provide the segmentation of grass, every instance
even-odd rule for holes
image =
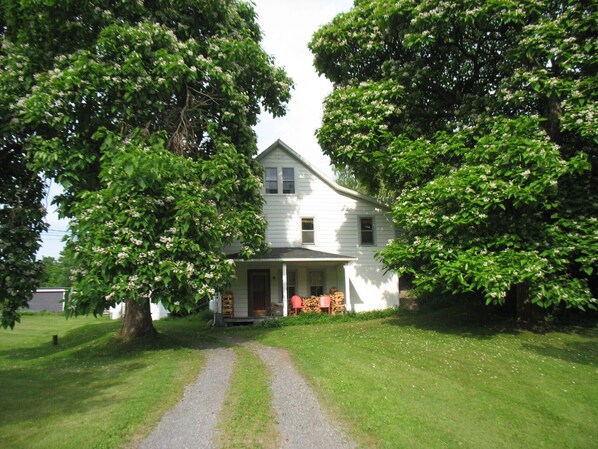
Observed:
[[[343,315],[329,315],[325,313],[311,312],[302,313],[296,316],[267,318],[258,325],[265,328],[276,328],[290,326],[298,326],[312,324],[327,324],[368,320],[379,318],[386,318],[398,316],[399,310],[396,308],[389,308],[389,309],[369,311],[360,313],[350,312]]]
[[[286,348],[331,411],[349,424],[356,438],[364,447],[373,448],[574,448],[594,447],[598,437],[598,347],[598,329],[564,328],[543,333],[520,331],[488,318],[485,314],[473,317],[462,309],[454,308],[417,316],[404,316],[366,321],[349,320],[345,322],[263,329],[227,330],[268,344]]]
[[[219,421],[219,430],[221,438],[219,449],[273,449],[278,447],[279,437],[271,404],[271,398],[269,373],[267,368],[258,357],[243,347],[236,347],[237,357],[230,386]]]
[[[147,341],[135,343],[121,341],[115,335],[121,324],[104,318],[79,318],[66,320],[62,315],[26,315],[13,331],[0,330],[0,396],[4,400],[0,414],[0,447],[36,449],[41,448],[114,448],[121,447],[145,435],[159,419],[163,412],[172,407],[182,394],[183,386],[196,377],[202,362],[199,352],[193,347],[200,323],[187,320],[166,320],[157,324],[158,329],[168,335]],[[52,335],[58,335],[59,346],[52,346]]]
[[[234,334],[288,349],[299,368],[310,381],[330,413],[346,422],[361,445],[368,448],[594,448],[598,437],[598,328],[564,327],[541,333],[517,330],[504,321],[457,307],[420,315],[370,316],[370,321],[351,317],[341,320],[307,317],[305,324],[275,328],[205,330],[200,319],[163,320],[155,324],[163,335],[159,338],[137,343],[125,342],[115,336],[120,323],[104,319],[82,318],[68,320],[56,315],[26,315],[13,331],[0,331],[0,394],[4,402],[0,416],[0,447],[23,448],[114,448],[134,445],[181,396],[183,385],[195,379],[202,362],[200,353],[195,348],[198,340]],[[271,412],[267,368],[248,350],[238,347],[238,358],[220,427],[227,438],[221,449],[276,446],[279,440],[269,441],[276,432]],[[54,334],[59,335],[59,346],[51,345]]]

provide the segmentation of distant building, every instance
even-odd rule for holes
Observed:
[[[58,287],[54,288],[38,288],[29,302],[29,311],[36,312],[46,311],[49,312],[60,312],[64,311],[64,301],[68,293],[68,289],[63,287]]]

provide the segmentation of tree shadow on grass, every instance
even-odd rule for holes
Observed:
[[[65,332],[58,332],[58,345],[54,346],[52,338],[54,336],[49,333],[46,342],[30,347],[18,347],[0,350],[0,358],[20,360],[33,360],[39,358],[45,357],[65,351],[74,349],[79,346],[84,346],[107,335],[114,334],[118,328],[118,323],[114,322],[101,322],[88,324],[71,329]]]
[[[598,328],[584,328],[577,326],[557,326],[529,328],[522,328],[518,326],[515,320],[494,313],[492,309],[482,305],[460,304],[429,312],[401,312],[399,317],[389,320],[388,324],[453,335],[461,337],[483,340],[491,339],[498,335],[531,335],[531,338],[521,339],[521,349],[532,351],[540,355],[554,358],[573,363],[598,366]],[[563,334],[561,338],[541,338],[552,333]]]
[[[22,422],[31,422],[51,416],[59,424],[77,414],[92,414],[116,401],[128,400],[131,381],[136,385],[148,382],[146,389],[153,389],[159,386],[149,384],[146,373],[152,368],[152,353],[175,349],[198,349],[225,345],[212,338],[203,336],[205,331],[194,328],[195,323],[165,323],[158,326],[160,333],[157,337],[134,340],[127,340],[116,337],[120,322],[102,322],[83,325],[69,330],[59,337],[59,345],[55,347],[49,342],[29,347],[0,350],[0,395],[3,399],[3,406],[0,412],[0,428],[14,432]],[[5,439],[0,434],[0,447]]]
[[[400,311],[399,316],[388,321],[388,324],[419,329],[470,338],[481,339],[489,339],[499,334],[519,335],[522,329],[517,328],[514,320],[495,314],[486,305],[466,303],[453,305],[430,311],[418,312]]]
[[[61,353],[67,351],[75,351],[79,348],[85,348],[92,342],[99,346],[95,350],[111,354],[125,356],[137,351],[149,351],[179,347],[201,349],[207,345],[219,345],[218,341],[206,336],[203,323],[197,323],[192,320],[178,319],[172,319],[156,323],[158,335],[151,337],[129,340],[118,338],[117,334],[122,324],[120,320],[98,322],[82,325],[63,332],[57,331],[58,345],[53,345],[52,334],[48,332],[47,341],[40,344],[28,347],[18,347],[7,349],[0,349],[0,359],[23,360],[33,360]],[[106,339],[113,338],[112,343],[108,345],[101,343]],[[98,352],[89,352],[91,357],[97,356]]]
[[[598,367],[598,329],[586,329],[576,328],[563,329],[566,338],[559,339],[560,344],[556,345],[551,341],[543,342],[540,344],[522,343],[521,348],[532,351],[540,355],[576,364],[594,366]],[[598,384],[598,380],[594,382]]]
[[[0,422],[2,426],[25,421],[31,421],[51,415],[60,423],[60,416],[64,416],[87,412],[106,405],[107,396],[97,393],[101,390],[106,390],[119,385],[119,377],[125,373],[134,371],[139,372],[148,367],[146,363],[138,362],[112,364],[108,370],[99,364],[91,365],[68,363],[63,362],[58,364],[47,362],[33,367],[29,366],[20,368],[4,369],[0,371],[0,394],[3,399],[3,406],[0,412]]]

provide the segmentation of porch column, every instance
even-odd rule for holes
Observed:
[[[282,267],[282,290],[283,312],[283,316],[288,316],[288,309],[287,286],[287,266],[285,262],[283,262]]]
[[[345,286],[345,303],[346,311],[351,311],[352,309],[350,293],[350,283],[349,272],[348,267],[349,269],[349,264],[348,262],[343,265],[344,270]]]

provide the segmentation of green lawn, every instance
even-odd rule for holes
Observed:
[[[66,319],[55,315],[26,315],[13,331],[0,330],[0,394],[4,402],[0,416],[0,447],[21,448],[123,448],[144,436],[164,413],[181,397],[183,385],[195,379],[203,361],[197,343],[232,334],[288,349],[302,372],[308,377],[332,415],[344,419],[363,448],[595,448],[598,436],[598,328],[566,328],[544,333],[521,332],[480,314],[474,322],[457,307],[423,315],[259,329],[204,330],[201,320],[164,320],[156,324],[163,336],[147,343],[125,343],[114,337],[121,323],[91,318]],[[268,401],[268,370],[248,351],[239,347],[232,385],[220,426],[235,435],[222,443],[224,447],[267,446],[267,436],[276,430],[257,431],[273,421]],[[53,334],[59,334],[59,346],[52,346]]]
[[[285,327],[277,329],[228,331],[288,349],[301,370],[310,380],[333,414],[343,417],[364,447],[389,448],[583,448],[596,447],[598,437],[598,329],[567,328],[541,334],[501,327],[499,322],[483,322],[471,323],[471,316],[462,316],[459,309],[448,309],[425,315],[341,323]]]
[[[202,362],[200,352],[192,347],[197,338],[198,322],[165,320],[156,326],[167,335],[142,344],[121,343],[115,335],[121,324],[104,318],[79,318],[66,320],[61,315],[25,315],[13,330],[0,330],[0,396],[3,402],[0,414],[0,447],[12,449],[117,448],[143,435],[159,418],[163,412],[173,406],[182,394],[184,385],[196,378]],[[59,334],[59,346],[52,346],[52,337]]]

